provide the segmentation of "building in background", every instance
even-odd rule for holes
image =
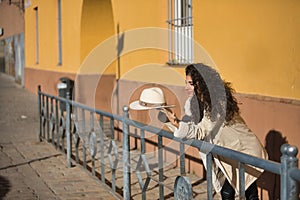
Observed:
[[[24,0],[2,0],[0,3],[0,72],[8,74],[14,78],[16,82],[24,86]]]

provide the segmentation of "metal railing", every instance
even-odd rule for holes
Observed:
[[[180,171],[174,185],[174,194],[175,199],[189,199],[193,198],[193,193],[192,188],[186,175],[185,156],[185,147],[190,146],[194,147],[206,154],[206,158],[207,199],[213,199],[212,173],[213,155],[216,155],[238,161],[239,177],[239,199],[245,199],[245,182],[244,178],[245,166],[249,165],[263,169],[274,174],[280,175],[280,194],[282,200],[294,200],[299,198],[298,185],[300,181],[300,171],[298,167],[298,159],[296,158],[298,151],[296,147],[286,144],[282,145],[281,150],[282,154],[280,163],[258,158],[199,140],[185,140],[175,137],[169,132],[156,127],[146,125],[129,119],[128,107],[124,107],[122,116],[114,115],[110,113],[92,108],[68,99],[70,96],[68,92],[66,98],[50,95],[42,92],[40,86],[38,88],[38,103],[40,124],[39,135],[39,141],[46,140],[54,145],[63,152],[66,153],[67,166],[72,168],[72,162],[76,162],[83,166],[84,170],[89,170],[92,174],[103,182],[109,185],[114,193],[118,193],[122,195],[124,199],[132,199],[132,185],[131,180],[133,171],[136,174],[142,195],[142,199],[146,199],[149,183],[153,180],[158,183],[159,199],[165,199],[164,166],[164,152],[168,148],[163,144],[163,139],[167,138],[180,144],[180,150],[176,152],[179,156],[180,162]],[[147,156],[146,148],[146,144],[148,140],[144,135],[151,134],[156,137],[157,145],[157,157],[158,179],[154,180]],[[139,139],[140,143],[139,153],[135,155],[137,160],[132,164],[132,138]],[[122,141],[122,148],[117,145],[118,140]],[[120,138],[116,138],[116,132],[119,133]],[[60,108],[63,103],[65,110]],[[122,128],[117,127],[122,123]],[[109,171],[110,177],[106,177]]]

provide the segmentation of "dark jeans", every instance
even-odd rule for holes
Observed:
[[[235,191],[234,189],[228,181],[226,180],[221,190],[221,192],[222,200],[234,200],[235,198]],[[258,191],[256,181],[250,185],[245,192],[246,200],[259,200],[258,195]]]

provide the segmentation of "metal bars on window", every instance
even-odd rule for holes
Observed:
[[[169,32],[168,59],[168,64],[188,64],[193,62],[194,53],[193,46],[193,31],[192,4],[192,0],[169,0],[168,5],[168,20],[167,20]]]

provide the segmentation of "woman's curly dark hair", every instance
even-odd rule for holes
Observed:
[[[191,106],[192,118],[195,123],[199,123],[202,119],[204,115],[204,111],[209,118],[213,121],[218,120],[225,120],[226,123],[230,123],[234,118],[236,114],[239,114],[239,109],[236,98],[233,95],[234,91],[230,83],[222,80],[218,72],[214,69],[201,63],[197,64],[192,64],[187,66],[185,70],[186,74],[187,75],[191,76],[193,83],[195,95],[191,98]]]

